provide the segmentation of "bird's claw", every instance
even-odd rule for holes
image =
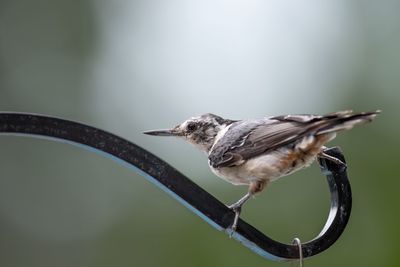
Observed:
[[[227,207],[233,211],[234,211],[235,215],[233,223],[230,228],[231,230],[229,235],[230,235],[231,238],[233,234],[236,231],[239,218],[239,217],[241,213],[243,204],[253,195],[251,194],[253,193],[249,192],[236,202],[228,206]]]
[[[230,227],[231,231],[230,233],[230,237],[232,237],[233,233],[236,231],[238,222],[241,212],[242,208],[240,204],[235,203],[233,204],[228,206],[228,208],[232,210],[235,214],[234,220],[232,225]]]
[[[347,167],[346,163],[345,163],[339,159],[333,156],[329,155],[326,153],[325,152],[326,149],[325,149],[321,151],[318,156],[320,158],[326,159],[342,167],[343,168],[347,168]]]
[[[233,211],[237,211],[241,212],[241,206],[243,206],[239,203],[233,203],[233,204],[226,206]]]

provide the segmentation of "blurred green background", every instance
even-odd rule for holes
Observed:
[[[306,261],[306,266],[399,266],[400,254],[399,176],[398,171],[400,79],[400,1],[391,0],[375,1],[340,0],[336,1],[229,1],[225,0],[187,1],[21,0],[0,0],[0,110],[42,113],[85,122],[129,139],[163,158],[226,204],[235,201],[246,191],[246,187],[235,187],[214,176],[209,170],[203,154],[181,140],[149,137],[141,134],[142,130],[169,127],[191,116],[212,112],[228,118],[242,119],[289,113],[327,113],[348,108],[360,111],[382,109],[383,113],[372,123],[342,134],[330,145],[340,145],[346,156],[353,193],[353,209],[349,224],[341,238],[328,250]],[[0,266],[271,266],[288,265],[265,260],[210,226],[139,175],[103,157],[68,145],[28,138],[0,136]],[[309,168],[273,183],[264,193],[248,203],[242,217],[277,240],[289,243],[296,236],[305,242],[317,235],[325,222],[329,207],[329,193],[325,179],[315,164]]]

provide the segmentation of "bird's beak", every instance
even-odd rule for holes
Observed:
[[[174,129],[164,129],[160,130],[152,130],[143,132],[144,134],[156,136],[179,136],[179,133]]]

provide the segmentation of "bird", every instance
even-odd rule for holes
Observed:
[[[236,120],[226,119],[211,113],[207,113],[200,116],[192,117],[174,127],[167,129],[146,131],[144,134],[156,136],[173,136],[182,138],[207,154],[209,167],[214,174],[234,185],[248,185],[247,193],[236,202],[227,206],[236,213],[230,229],[236,230],[239,217],[244,203],[256,194],[262,192],[270,183],[311,165],[317,158],[323,158],[345,166],[342,161],[325,153],[327,148],[325,144],[335,138],[337,133],[352,128],[357,125],[372,121],[380,111],[354,113],[351,109],[322,115],[316,115],[306,114],[271,116],[258,119],[244,120]]]

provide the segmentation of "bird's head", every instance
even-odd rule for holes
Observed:
[[[200,149],[205,152],[209,152],[212,146],[219,131],[223,130],[226,127],[236,121],[228,120],[213,114],[209,113],[197,117],[193,117],[186,120],[182,123],[170,129],[157,130],[153,130],[144,132],[144,134],[152,135],[157,136],[175,136],[183,138],[187,141],[193,144]]]

